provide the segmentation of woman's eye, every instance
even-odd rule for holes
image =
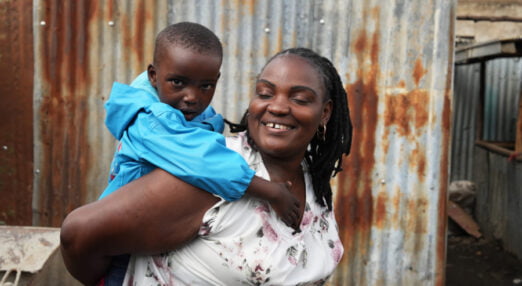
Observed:
[[[306,99],[301,98],[297,97],[294,97],[292,100],[296,103],[300,105],[304,105],[308,104],[309,101]]]
[[[261,99],[267,99],[271,97],[271,96],[270,94],[258,93],[257,92],[257,97],[259,97]]]

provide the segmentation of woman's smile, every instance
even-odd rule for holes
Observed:
[[[293,55],[286,55],[274,59],[266,66],[259,76],[256,85],[256,95],[251,102],[249,109],[248,121],[249,133],[258,148],[267,154],[271,154],[276,157],[288,159],[293,158],[302,158],[319,125],[326,121],[331,111],[331,104],[325,98],[325,88],[322,81],[321,76],[313,66],[303,58]]]
[[[286,131],[294,129],[295,127],[293,126],[281,123],[273,122],[262,122],[262,124],[271,129],[274,129],[280,131]]]

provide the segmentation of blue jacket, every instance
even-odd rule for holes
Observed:
[[[214,109],[210,106],[201,114],[191,121],[186,121],[182,113],[178,110],[159,101],[156,90],[149,83],[146,71],[134,80],[130,86],[114,82],[110,97],[105,106],[107,114],[105,122],[110,132],[120,141],[112,161],[109,179],[109,184],[100,197],[100,199],[108,195],[124,185],[148,173],[156,168],[160,168],[190,184],[221,197],[226,200],[233,201],[243,196],[254,175],[254,171],[250,169],[245,160],[237,153],[227,148],[224,137],[221,133],[224,127],[222,116],[215,113]]]

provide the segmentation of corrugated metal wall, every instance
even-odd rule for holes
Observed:
[[[253,79],[267,58],[281,49],[294,46],[307,46],[332,59],[346,84],[355,129],[353,149],[344,166],[345,170],[337,181],[336,208],[346,253],[331,283],[337,285],[443,285],[445,250],[445,207],[448,172],[453,57],[454,1],[433,0],[417,1],[338,0],[310,1],[143,1],[57,1],[35,1],[33,22],[35,63],[34,86],[35,174],[33,204],[35,224],[58,226],[66,213],[78,205],[95,199],[104,187],[114,142],[103,126],[103,106],[113,80],[128,82],[146,67],[151,59],[153,40],[156,33],[167,24],[186,20],[202,23],[216,32],[224,44],[225,56],[220,84],[213,102],[217,110],[232,120],[237,120],[246,108],[253,89]]]
[[[108,1],[35,1],[34,25],[35,35],[35,86],[34,90],[35,146],[35,172],[33,202],[33,221],[35,225],[60,226],[65,215],[76,207],[86,202],[95,200],[107,184],[108,169],[114,150],[114,140],[104,126],[104,112],[103,105],[107,98],[113,81],[129,82],[151,63],[154,37],[161,28],[167,25],[169,6],[165,1]]]
[[[345,172],[341,174],[336,204],[346,252],[341,265],[334,278],[337,285],[444,285],[446,198],[448,176],[453,50],[453,35],[454,3],[450,1],[401,1],[391,2],[369,1],[351,1],[350,46],[347,68],[340,64],[345,73],[355,129],[353,152],[346,161]]]
[[[483,135],[483,140],[505,142],[515,142],[516,132],[516,125],[518,113],[519,99],[522,89],[522,58],[500,58],[485,61],[485,91]],[[473,161],[476,136],[477,112],[477,106],[480,96],[480,63],[457,65],[455,69],[454,103],[451,174],[451,180],[471,180],[473,168],[475,165]]]
[[[522,259],[522,222],[521,218],[522,202],[522,163],[515,161],[511,162],[507,160],[505,155],[501,155],[482,148],[476,148],[474,155],[474,161],[475,167],[471,178],[477,185],[477,198],[475,210],[475,215],[482,229],[482,232],[489,238],[501,241],[503,249],[515,254],[518,258]]]
[[[511,161],[507,160],[507,155],[494,152],[483,147],[475,147],[477,123],[477,112],[484,112],[483,120],[482,139],[501,143],[515,141],[520,95],[522,91],[522,63],[521,58],[499,58],[488,60],[482,63],[457,65],[455,71],[455,107],[453,127],[451,180],[471,180],[477,185],[475,215],[485,236],[501,241],[504,248],[522,258],[522,223],[520,219],[520,208],[522,200],[521,186],[522,182],[522,164],[516,160]],[[478,110],[480,102],[481,83],[484,89],[484,110]],[[484,67],[484,82],[480,83],[481,66]]]
[[[32,6],[31,1],[0,1],[0,93],[2,101],[0,116],[0,224],[18,224],[31,225],[31,207],[33,171],[33,135],[32,131],[33,121],[32,113],[33,57]]]
[[[480,96],[480,63],[475,64],[461,65],[455,66],[454,87],[454,105],[452,133],[451,168],[451,181],[462,180],[471,180],[473,166],[473,154],[476,138],[477,106]]]
[[[522,91],[522,62],[521,58],[501,58],[492,60],[486,62],[486,78],[484,122],[483,140],[500,141],[510,141],[514,142],[516,137],[516,126],[518,111],[518,104],[520,95]]]

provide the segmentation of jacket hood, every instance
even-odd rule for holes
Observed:
[[[151,93],[145,90],[116,82],[113,85],[109,99],[105,104],[106,114],[105,124],[113,136],[118,140],[120,140],[124,132],[134,119],[139,112],[152,104],[152,103],[159,102],[156,93]]]
[[[120,140],[124,132],[132,122],[139,112],[143,111],[150,111],[149,107],[154,103],[160,102],[157,91],[150,83],[148,79],[147,70],[138,76],[130,85],[123,84],[116,82],[113,85],[109,99],[105,104],[106,114],[105,124],[113,136],[118,140]],[[196,126],[201,126],[196,123],[204,123],[203,128],[209,130],[222,133],[224,129],[224,121],[222,116],[216,113],[214,109],[209,105],[203,112],[192,120]]]

